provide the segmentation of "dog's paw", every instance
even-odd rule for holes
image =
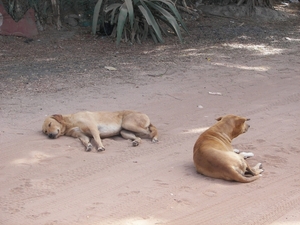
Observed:
[[[91,146],[90,142],[86,148],[87,153],[88,152],[92,150],[92,144]]]
[[[253,168],[256,172],[257,175],[262,175],[260,174],[265,171],[264,170],[262,167],[262,163],[257,163]]]
[[[105,148],[103,147],[98,147],[97,150],[98,152],[105,151]]]
[[[132,146],[136,147],[137,146],[139,145],[139,142],[135,140],[133,141],[132,142]]]
[[[234,152],[238,154],[240,153],[240,150],[236,149],[233,149],[233,153]]]
[[[262,163],[257,163],[255,167],[253,168],[258,169],[262,169]]]
[[[152,140],[153,144],[154,143],[158,142],[158,140],[155,136]]]
[[[251,152],[246,153],[248,152],[241,152],[240,155],[241,155],[245,158],[244,159],[251,157],[252,157],[255,155]]]
[[[257,169],[257,173],[262,176],[261,173],[265,172],[264,171],[263,169],[259,169],[258,171]]]

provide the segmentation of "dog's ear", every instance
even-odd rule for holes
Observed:
[[[238,120],[236,120],[236,126],[240,126],[246,122],[247,121],[251,119],[245,118],[238,118]]]
[[[219,121],[223,118],[221,117],[220,117],[215,120]]]
[[[60,123],[64,123],[63,116],[60,114],[55,114],[50,117],[56,120],[56,121]]]

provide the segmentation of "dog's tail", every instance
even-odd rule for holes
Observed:
[[[238,172],[236,170],[236,173],[233,179],[236,181],[243,183],[248,183],[256,180],[260,178],[262,175],[260,174],[248,177],[242,175]]]
[[[157,142],[158,140],[158,132],[156,127],[150,123],[149,127],[150,135],[151,139],[152,137],[152,142]]]

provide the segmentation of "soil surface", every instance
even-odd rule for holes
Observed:
[[[34,225],[87,225],[94,224],[113,225],[192,224],[227,225],[256,224],[291,225],[300,223],[300,134],[299,129],[300,109],[300,36],[299,9],[285,12],[293,14],[293,18],[279,22],[259,22],[249,19],[236,19],[229,17],[204,14],[188,23],[190,34],[184,34],[184,43],[180,45],[175,37],[168,37],[164,45],[154,45],[150,40],[142,45],[123,43],[117,48],[113,40],[106,37],[94,37],[86,30],[71,28],[58,32],[48,29],[32,40],[21,38],[0,36],[0,154],[0,224],[9,225],[29,224]],[[69,137],[63,137],[53,140],[42,134],[41,127],[45,117],[54,114],[68,114],[83,110],[96,111],[110,111],[129,109],[145,112],[159,131],[159,143],[153,143],[148,139],[144,139],[139,147],[132,147],[130,141],[118,137],[103,139],[106,152],[86,152],[79,140]],[[209,178],[196,173],[192,158],[193,145],[201,132],[215,123],[215,118],[227,114],[235,114],[251,118],[249,131],[232,141],[234,148],[255,154],[248,161],[251,166],[259,162],[263,163],[264,173],[259,180],[245,184]],[[106,66],[113,67],[117,70],[107,70]]]

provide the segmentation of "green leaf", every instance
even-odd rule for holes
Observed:
[[[155,3],[153,2],[160,2],[167,5],[176,17],[178,21],[179,21],[185,31],[188,32],[188,30],[185,24],[182,19],[180,14],[177,9],[174,3],[170,0],[154,0],[151,2]]]
[[[156,44],[158,43],[156,36],[153,31],[153,28],[150,27],[149,32],[153,39]]]
[[[151,2],[147,3],[153,8],[160,12],[167,20],[172,27],[175,31],[176,32],[179,39],[182,44],[182,38],[179,25],[178,24],[174,16],[171,15],[168,11],[164,9],[160,6],[156,4],[154,4]]]
[[[132,0],[125,0],[125,4],[126,4],[128,10],[129,18],[131,29],[133,29],[134,17],[134,12],[133,7]]]
[[[112,4],[108,6],[107,7],[107,8],[103,11],[107,13],[108,12],[112,10],[116,10],[115,9],[120,7],[122,4],[118,3],[113,3],[115,4]]]
[[[162,43],[164,42],[162,36],[160,29],[152,13],[148,7],[146,5],[143,0],[140,0],[140,1],[142,5],[140,5],[138,6],[140,10],[145,18],[148,24],[152,26],[153,30],[154,30],[157,37],[158,41]]]
[[[98,1],[95,6],[94,11],[93,17],[92,28],[92,34],[96,35],[94,34],[96,34],[97,25],[99,14],[101,8],[102,2],[104,0],[98,0]]]
[[[118,7],[119,9],[122,4],[118,3],[114,3],[114,4],[109,5],[105,10],[106,13],[110,11],[113,11],[109,14],[111,14],[110,24],[112,25],[114,24],[114,20],[116,9],[117,11]]]
[[[146,40],[149,29],[149,26],[146,20],[144,18],[143,21],[143,25],[144,23],[142,37],[142,41],[145,41]]]
[[[120,7],[119,18],[118,16],[117,31],[117,45],[119,45],[123,32],[124,27],[127,17],[128,12],[127,8],[125,4],[124,4]]]

